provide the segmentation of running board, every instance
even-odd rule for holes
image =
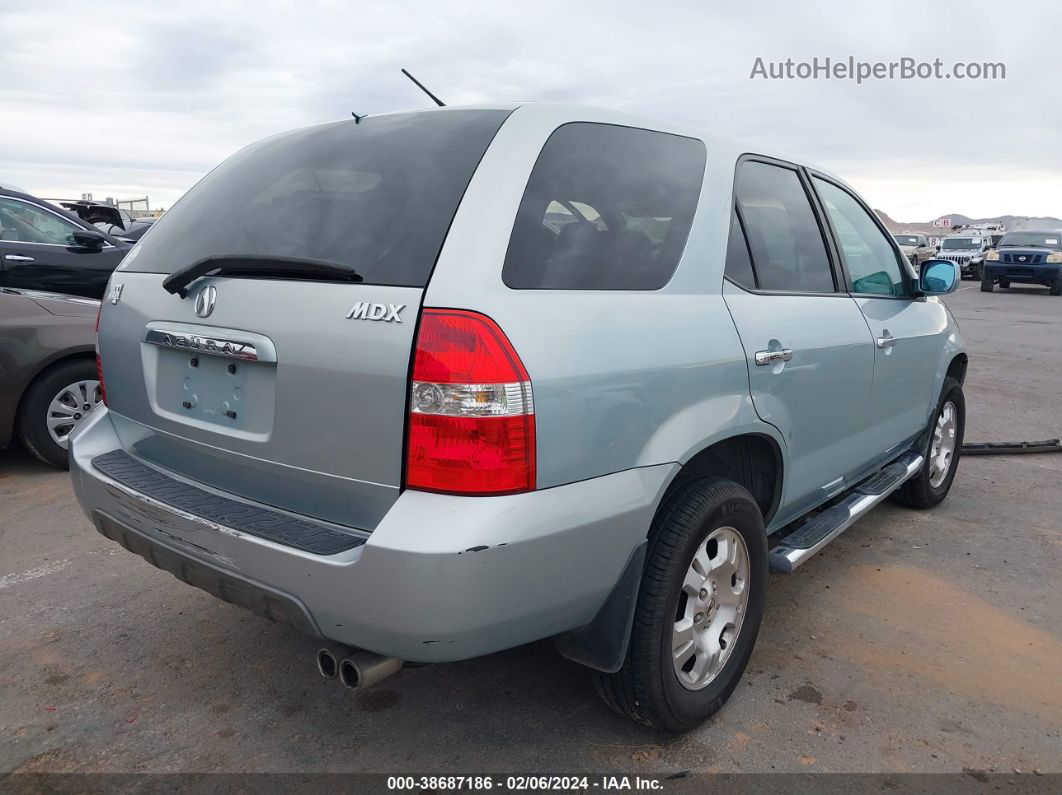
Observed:
[[[923,456],[912,451],[862,482],[837,504],[817,514],[781,540],[769,553],[770,571],[776,573],[790,573],[806,561],[901,486],[910,478],[919,472],[924,462]]]

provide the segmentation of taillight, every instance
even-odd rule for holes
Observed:
[[[407,455],[407,486],[414,489],[473,495],[502,494],[535,489],[535,423],[531,382],[519,357],[500,328],[487,316],[466,310],[424,309],[414,355],[410,400],[410,425]]]
[[[96,370],[102,403],[107,404],[100,354],[99,339],[99,332],[100,314],[102,310],[102,301],[99,309],[98,309],[95,328],[95,333],[96,337],[95,342]]]

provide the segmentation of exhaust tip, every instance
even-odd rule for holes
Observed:
[[[334,653],[328,649],[320,649],[317,655],[317,665],[320,673],[324,678],[329,679],[334,678],[339,671],[340,665]]]
[[[343,660],[339,663],[338,673],[341,683],[346,687],[352,689],[357,689],[361,684],[362,679],[360,670],[356,664],[352,659],[348,658]]]

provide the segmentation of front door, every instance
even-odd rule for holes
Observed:
[[[77,246],[72,235],[83,228],[62,216],[36,204],[7,196],[0,196],[0,264],[4,287],[38,290],[101,299],[111,273],[120,262],[124,252],[109,243],[98,249]]]
[[[925,429],[937,398],[934,392],[943,343],[940,336],[948,333],[948,320],[945,307],[938,298],[915,298],[911,291],[911,277],[902,258],[886,231],[863,204],[845,188],[816,175],[812,181],[825,209],[849,276],[852,296],[859,306],[875,340],[875,362],[869,424],[874,431],[874,449],[881,457],[887,457]]]

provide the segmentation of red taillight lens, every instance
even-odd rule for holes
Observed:
[[[98,310],[95,327],[96,337],[95,344],[96,366],[97,379],[99,383],[100,393],[102,402],[106,405],[107,403],[100,355],[99,340],[99,332],[100,314],[102,310],[102,303]]]
[[[474,495],[501,494],[535,489],[535,423],[531,382],[514,348],[499,327],[488,316],[462,310],[424,309],[415,351],[410,399],[410,428],[407,455],[407,486],[416,489]]]

